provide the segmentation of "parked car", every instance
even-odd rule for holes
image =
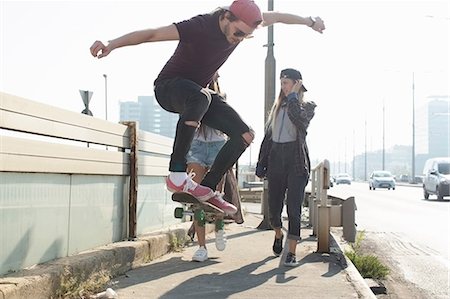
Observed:
[[[395,184],[396,186],[395,180],[391,172],[382,170],[378,170],[372,172],[369,178],[369,188],[370,190],[374,190],[377,188],[384,188],[395,190]]]
[[[336,185],[342,184],[346,184],[350,185],[352,180],[350,176],[346,173],[340,173],[335,176],[335,181]]]
[[[424,167],[423,190],[425,199],[428,199],[430,194],[436,195],[438,200],[443,200],[443,196],[450,196],[450,158],[449,157],[445,158],[434,158],[427,160]]]

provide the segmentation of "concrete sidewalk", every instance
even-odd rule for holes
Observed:
[[[141,238],[133,242],[119,242],[71,257],[60,259],[38,266],[33,269],[13,274],[0,279],[0,299],[39,298],[57,298],[63,294],[65,289],[69,289],[88,281],[102,283],[110,277],[115,277],[107,285],[116,291],[120,299],[135,298],[344,298],[376,298],[351,263],[345,257],[335,240],[331,238],[331,254],[316,254],[317,238],[309,236],[313,231],[309,228],[302,228],[302,240],[297,248],[297,257],[300,263],[299,267],[291,268],[283,266],[284,256],[276,257],[272,254],[273,231],[255,229],[264,217],[259,214],[247,213],[244,225],[238,225],[234,223],[225,226],[228,241],[226,250],[221,252],[217,251],[214,244],[214,233],[209,233],[207,246],[210,259],[202,263],[192,262],[191,258],[197,247],[195,243],[176,251],[169,251],[176,247],[176,240],[184,238],[189,227],[189,222],[166,231]]]
[[[202,263],[192,262],[191,258],[198,245],[192,245],[179,252],[172,252],[142,267],[129,271],[126,275],[113,280],[111,286],[117,293],[120,299],[143,298],[347,298],[375,298],[356,270],[348,267],[346,260],[333,238],[332,243],[331,254],[323,254],[315,253],[317,246],[316,238],[310,236],[312,231],[308,228],[302,229],[302,240],[297,249],[297,254],[300,266],[293,268],[283,266],[284,255],[278,258],[274,256],[271,249],[274,235],[272,231],[263,231],[255,229],[262,220],[262,215],[254,214],[247,214],[245,225],[230,224],[226,226],[228,241],[226,250],[221,252],[216,250],[214,243],[214,233],[210,234],[207,246],[210,259]]]

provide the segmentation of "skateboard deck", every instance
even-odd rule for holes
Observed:
[[[193,216],[196,210],[200,209],[204,211],[206,217],[206,221],[211,222],[216,220],[216,219],[225,215],[224,211],[217,207],[207,202],[202,202],[198,200],[190,194],[185,192],[176,192],[172,194],[172,200],[181,203],[187,207],[186,211],[181,208],[176,208],[174,214],[176,218],[181,218],[186,215]]]

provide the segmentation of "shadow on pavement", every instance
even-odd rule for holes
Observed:
[[[239,293],[251,289],[255,288],[265,283],[274,276],[277,276],[277,283],[284,283],[294,279],[297,277],[286,277],[285,273],[294,268],[276,268],[265,272],[254,274],[256,270],[267,262],[277,257],[268,257],[258,262],[252,263],[241,268],[224,273],[213,273],[203,274],[190,278],[158,298],[213,298],[226,298],[233,294]]]

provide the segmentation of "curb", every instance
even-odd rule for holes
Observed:
[[[345,269],[347,276],[348,281],[353,285],[355,289],[358,294],[359,298],[375,299],[377,298],[370,288],[364,280],[360,273],[349,258],[344,254],[344,250],[339,241],[336,241],[340,239],[331,232],[330,233],[334,244],[331,244],[338,250],[340,255],[342,255],[342,265]]]
[[[132,269],[140,266],[171,251],[174,238],[181,240],[187,239],[187,232],[192,222],[185,222],[160,231],[155,232],[149,235],[140,236],[136,241],[122,241],[102,246],[71,256],[57,259],[46,263],[40,264],[30,269],[23,270],[0,278],[0,299],[47,298],[57,298],[59,294],[63,295],[65,290],[70,289],[70,286],[77,286],[84,282],[91,280],[106,284],[111,278],[121,275]],[[214,231],[214,225],[207,225],[207,233]]]

